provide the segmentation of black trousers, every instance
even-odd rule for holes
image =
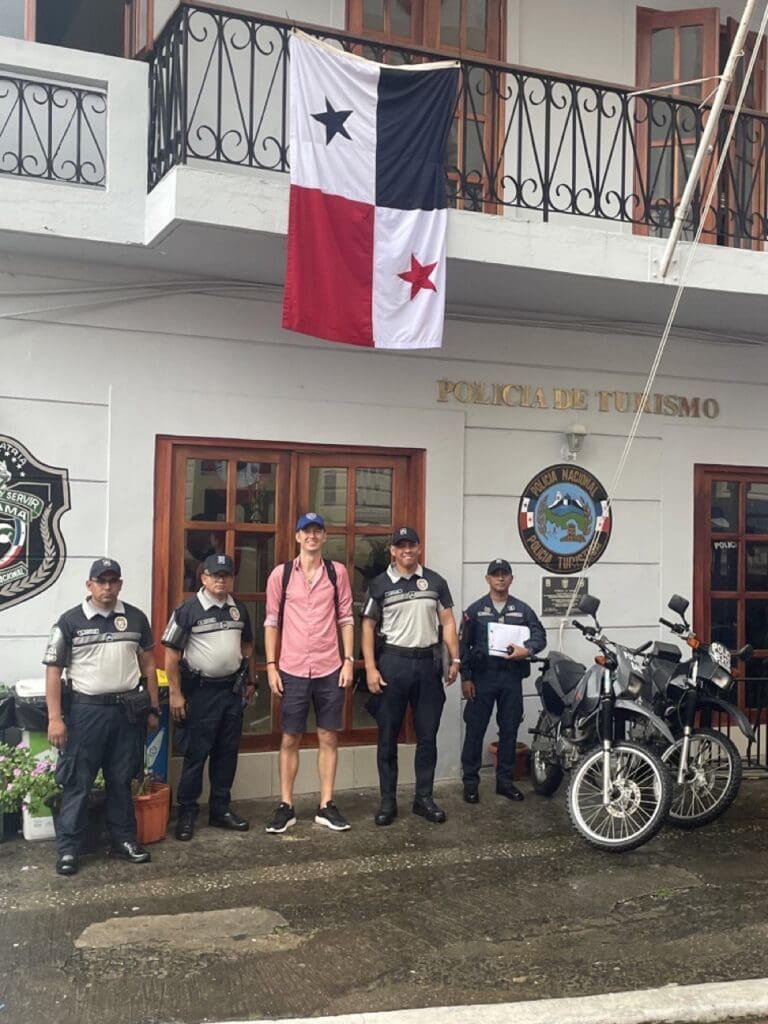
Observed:
[[[377,763],[382,801],[395,802],[398,773],[398,738],[408,706],[412,708],[416,736],[415,765],[416,797],[432,796],[437,753],[436,738],[445,701],[441,667],[431,658],[415,659],[385,652],[380,657],[378,666],[386,686],[372,708],[378,727]]]
[[[506,784],[511,783],[513,777],[518,729],[523,717],[522,679],[508,672],[492,672],[488,673],[477,673],[473,679],[476,695],[474,700],[465,702],[464,719],[466,730],[462,753],[462,774],[464,783],[476,785],[479,781],[479,771],[482,761],[482,747],[485,734],[495,705],[499,736],[497,758],[497,781]]]
[[[210,784],[209,813],[214,816],[222,814],[229,809],[233,782],[236,770],[243,717],[243,708],[241,696],[232,692],[231,687],[197,686],[187,696],[186,720],[175,728],[176,743],[185,756],[177,794],[180,813],[196,815],[199,809],[198,801],[202,791],[204,766],[207,759]]]
[[[57,848],[60,854],[79,854],[87,824],[89,795],[98,770],[102,768],[105,782],[105,811],[106,821],[113,843],[136,840],[136,824],[130,783],[138,773],[143,755],[143,729],[128,722],[123,708],[119,705],[97,705],[73,703],[66,716],[67,742],[57,762],[56,779],[63,787],[60,809],[56,821]]]

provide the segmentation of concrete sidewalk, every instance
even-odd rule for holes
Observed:
[[[768,978],[748,981],[707,984],[682,987],[672,986],[636,992],[477,1006],[445,1007],[352,1014],[342,1016],[293,1018],[290,1024],[508,1024],[511,1019],[516,1024],[645,1024],[702,1022],[753,1021],[755,1013],[768,1013]],[[269,1018],[258,1021],[228,1021],[220,1024],[270,1024]]]
[[[708,1021],[768,1017],[768,973],[768,779],[746,779],[736,804],[719,822],[693,834],[670,829],[632,854],[607,855],[591,849],[571,830],[561,793],[551,800],[536,798],[524,782],[527,801],[516,805],[494,795],[491,780],[484,781],[478,807],[463,804],[459,783],[441,784],[435,793],[450,817],[439,827],[411,814],[408,790],[401,794],[400,817],[391,828],[376,828],[371,819],[377,802],[374,792],[339,794],[338,802],[354,826],[349,833],[333,833],[313,823],[314,800],[298,800],[299,825],[281,837],[262,831],[273,802],[239,805],[254,825],[248,834],[234,835],[202,826],[190,845],[169,839],[152,847],[152,864],[136,866],[99,857],[85,858],[79,876],[65,880],[53,874],[54,844],[14,840],[0,846],[0,1024],[197,1024],[201,1022],[340,1017],[356,1024],[443,1024],[449,1017],[454,1024],[609,1022]]]

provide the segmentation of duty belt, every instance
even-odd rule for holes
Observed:
[[[116,705],[122,703],[125,696],[135,692],[137,688],[133,690],[125,691],[114,693],[96,695],[80,693],[76,691],[72,691],[71,698],[72,702],[76,703],[105,706],[112,705]]]
[[[439,645],[434,645],[422,648],[411,648],[398,646],[390,644],[383,644],[383,653],[398,655],[402,657],[414,659],[424,659],[433,657]]]

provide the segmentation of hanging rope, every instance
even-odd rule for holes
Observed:
[[[704,225],[704,217],[700,216],[697,230],[690,247],[652,365],[618,463],[609,487],[607,505],[610,512],[614,496],[622,476],[649,397],[653,389],[658,370],[686,287],[689,273],[696,255]],[[717,188],[733,137],[759,55],[760,46],[768,25],[768,4],[767,2],[738,98],[705,202],[704,210],[711,209]],[[569,603],[568,609],[559,627],[559,643],[562,648],[564,628],[578,600],[577,596],[598,543],[599,537],[596,531],[586,552],[584,567],[577,580],[576,587]]]

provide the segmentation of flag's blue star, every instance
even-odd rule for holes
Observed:
[[[353,110],[335,110],[326,96],[326,112],[311,114],[312,118],[316,120],[325,126],[326,134],[326,145],[330,144],[337,133],[351,141],[351,137],[344,126],[344,122],[352,114]]]

